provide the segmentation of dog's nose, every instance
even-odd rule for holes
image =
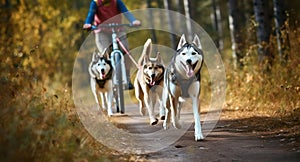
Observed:
[[[192,60],[191,59],[187,59],[189,60],[186,60],[186,63],[190,65],[192,64]]]
[[[155,76],[155,74],[152,74],[151,77],[154,78]]]
[[[101,69],[101,72],[104,73],[106,71],[103,69]]]

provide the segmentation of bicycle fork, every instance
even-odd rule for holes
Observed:
[[[124,57],[121,51],[119,50],[117,42],[117,35],[113,29],[112,37],[113,49],[111,55],[110,54],[112,65],[115,71],[115,73],[113,76],[113,81],[114,87],[115,97],[117,112],[119,112],[119,108],[121,108],[121,113],[123,113],[125,112],[124,107],[124,100],[123,85],[127,85],[126,69],[125,68]]]
[[[122,64],[120,65],[122,72],[121,70],[122,76],[122,84],[127,85],[128,81],[127,83],[126,71],[124,59],[124,57],[121,51],[119,50],[117,40],[117,35],[114,31],[112,34],[112,41],[113,49],[111,55],[110,54],[112,64],[114,69],[116,69],[118,64]],[[119,84],[118,78],[115,74],[114,76],[113,80],[113,84]]]

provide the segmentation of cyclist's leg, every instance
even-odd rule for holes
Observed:
[[[96,45],[99,51],[102,55],[106,53],[105,52],[109,47],[111,43],[111,34],[109,33],[101,32],[97,32],[99,33],[95,33],[95,39]]]
[[[126,88],[131,89],[133,89],[133,84],[131,83],[130,76],[130,71],[132,66],[131,66],[132,64],[130,59],[128,55],[125,54],[125,51],[123,51],[124,55],[124,59],[125,63],[126,72],[128,83],[128,87]],[[128,42],[127,37],[125,32],[120,32],[119,34],[119,38],[122,43],[127,50],[129,49],[128,46]]]

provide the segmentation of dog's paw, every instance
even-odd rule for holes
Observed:
[[[174,120],[176,121],[173,121],[173,126],[177,129],[181,129],[181,125],[178,120]]]
[[[107,112],[109,117],[111,117],[113,114],[112,110],[110,109],[109,108]]]
[[[164,130],[168,130],[169,129],[169,125],[165,125],[163,126]]]
[[[204,139],[203,135],[201,134],[196,135],[195,133],[195,141],[203,141]]]
[[[155,118],[155,119],[150,120],[150,125],[156,125],[158,123],[158,119]]]
[[[174,124],[174,127],[177,129],[181,129],[181,125],[179,124]]]
[[[140,112],[141,116],[144,116],[146,113],[146,109],[144,108],[140,108]]]
[[[169,129],[169,124],[165,121],[163,124],[164,131],[165,130]]]

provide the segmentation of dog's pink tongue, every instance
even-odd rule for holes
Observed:
[[[191,66],[190,65],[186,65],[186,71],[187,69],[186,73],[187,71],[187,76],[190,77],[192,77],[194,74],[194,72]]]
[[[101,74],[102,78],[104,79],[106,75],[105,74]]]
[[[153,86],[155,85],[155,81],[154,78],[151,78],[150,85]]]

